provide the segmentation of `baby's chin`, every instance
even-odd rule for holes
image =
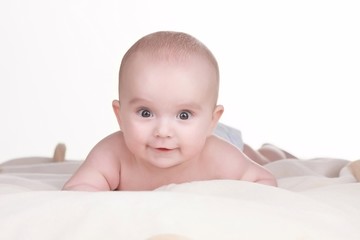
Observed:
[[[158,158],[149,162],[153,167],[160,169],[168,169],[175,168],[183,164],[185,161],[174,159],[162,157],[160,158]]]

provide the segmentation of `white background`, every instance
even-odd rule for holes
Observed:
[[[123,54],[137,39],[151,32],[161,30],[173,30],[189,32],[206,44],[218,59],[221,71],[221,89],[219,102],[226,107],[223,122],[242,130],[244,141],[256,148],[266,142],[273,143],[303,158],[327,156],[354,160],[360,157],[360,95],[359,91],[360,69],[360,1],[320,1],[316,0],[294,1],[206,1],[184,0],[179,1],[157,0],[109,0],[103,1],[77,0],[61,1],[39,0],[0,1],[0,162],[13,158],[33,156],[51,156],[58,141],[67,144],[67,159],[84,159],[93,145],[106,135],[118,129],[110,102],[117,97],[117,80],[118,68]]]

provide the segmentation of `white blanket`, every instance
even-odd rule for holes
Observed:
[[[348,161],[336,159],[289,160],[283,160],[271,163],[265,166],[278,177],[279,188],[239,181],[219,180],[196,182],[165,186],[153,191],[127,192],[71,192],[59,191],[62,185],[66,181],[79,165],[80,161],[68,161],[56,163],[44,158],[11,161],[0,165],[0,238],[17,240],[28,239],[44,240],[55,239],[109,239],[144,240],[160,234],[175,234],[191,239],[207,240],[212,239],[274,239],[278,240],[305,239],[327,240],[360,239],[360,186],[347,167]],[[178,239],[174,237],[158,238],[153,239]]]

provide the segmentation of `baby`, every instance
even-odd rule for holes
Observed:
[[[114,133],[101,140],[91,151],[84,162],[64,186],[64,190],[98,191],[119,190],[153,190],[167,184],[216,179],[227,179],[249,181],[273,186],[277,185],[274,176],[259,164],[253,161],[234,145],[214,135],[213,133],[224,110],[223,106],[217,104],[219,84],[219,70],[217,62],[213,55],[207,47],[195,38],[185,33],[164,31],[152,33],[141,38],[127,51],[122,60],[119,73],[119,100],[114,100],[112,106],[121,130]]]

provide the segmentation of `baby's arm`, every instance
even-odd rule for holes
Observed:
[[[120,163],[118,159],[115,150],[118,143],[118,137],[120,137],[116,135],[120,133],[116,133],[107,137],[101,141],[93,148],[84,162],[75,173],[65,184],[63,187],[63,190],[91,191],[106,191],[115,190],[119,186],[120,178]]]
[[[274,186],[278,186],[275,177],[266,169],[252,160],[245,154],[243,152],[233,145],[216,137],[212,137],[209,142],[212,157],[221,160],[219,163],[218,170],[223,169],[222,171],[226,173],[230,178],[247,181],[259,183]]]
[[[277,186],[277,182],[275,177],[267,170],[265,168],[249,159],[247,160],[250,161],[246,164],[248,165],[244,170],[243,177],[242,175],[242,180],[249,181],[250,181],[263,184],[273,186]]]

